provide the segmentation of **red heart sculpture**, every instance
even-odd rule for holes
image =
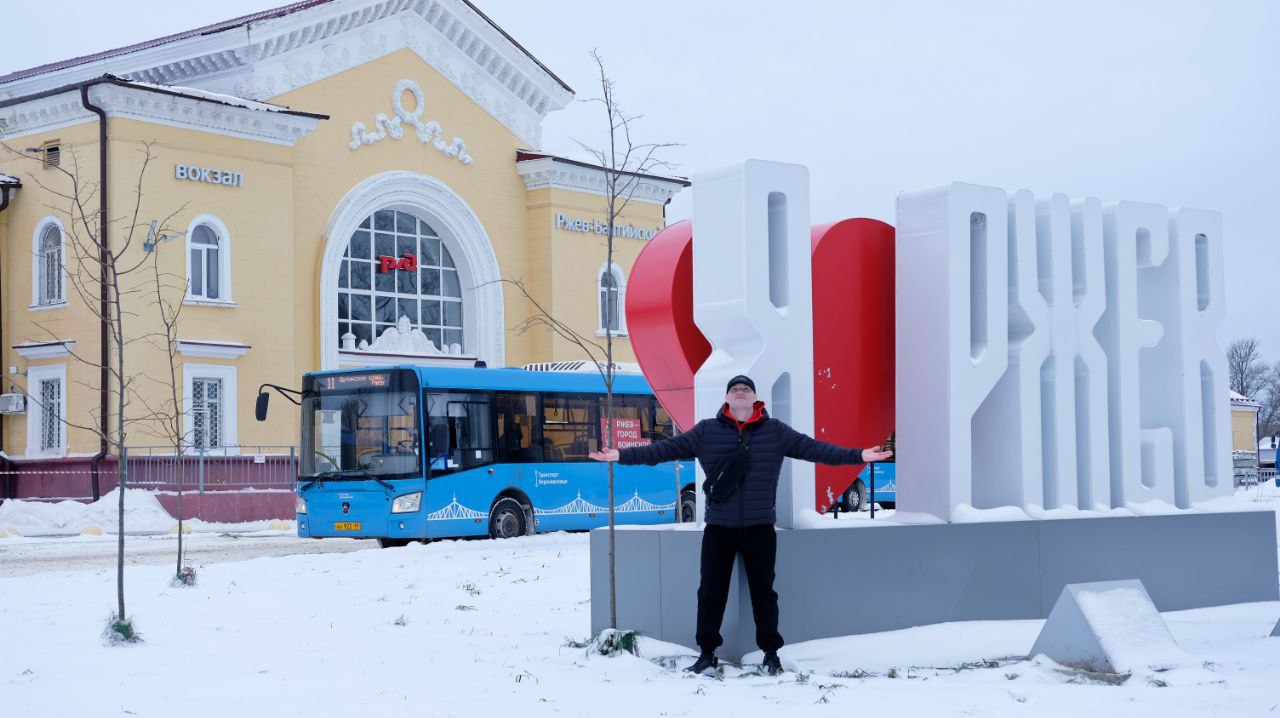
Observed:
[[[894,429],[894,230],[889,224],[869,219],[850,219],[812,229],[815,393],[815,437],[846,446],[867,446],[882,442]],[[692,222],[687,220],[669,226],[652,238],[633,265],[626,300],[627,323],[638,362],[660,402],[683,431],[695,424],[694,374],[710,354],[711,346],[693,322],[692,249]],[[821,512],[851,484],[860,467],[817,467],[816,509]]]
[[[711,345],[693,322],[692,220],[684,220],[667,227],[654,236],[640,253],[633,266],[625,301],[626,320],[633,348],[647,380],[661,403],[681,430],[687,430],[695,424],[694,375],[711,352]]]
[[[894,329],[894,227],[873,219],[848,219],[828,225],[815,226],[812,231],[812,266],[815,386],[815,438],[845,446],[867,447],[882,443],[894,429],[895,334]],[[822,513],[849,487],[863,466],[816,466],[816,509]]]

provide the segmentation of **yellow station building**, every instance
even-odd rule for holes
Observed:
[[[521,280],[532,298],[583,336],[595,338],[613,328],[617,362],[634,361],[620,307],[632,263],[649,238],[664,226],[664,204],[688,182],[672,177],[634,176],[632,198],[615,229],[615,272],[606,266],[606,174],[602,168],[538,152],[544,118],[573,100],[575,92],[467,0],[310,0],[165,38],[0,77],[0,368],[7,398],[0,449],[13,466],[84,461],[102,449],[98,435],[72,425],[100,426],[102,329],[94,251],[100,198],[107,195],[106,243],[122,267],[144,265],[124,280],[125,369],[136,393],[125,412],[139,420],[169,395],[169,367],[150,261],[177,291],[177,374],[190,441],[205,447],[296,444],[296,416],[279,410],[263,425],[253,421],[253,395],[264,382],[296,386],[303,372],[392,363],[510,366],[586,359],[579,347],[540,329],[516,331],[536,310],[519,288],[503,280]],[[140,421],[128,443],[162,444]]]

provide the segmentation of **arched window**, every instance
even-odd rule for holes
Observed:
[[[404,317],[411,327],[420,330],[438,351],[452,353],[465,352],[463,300],[458,270],[448,249],[437,232],[425,221],[405,211],[377,210],[353,232],[339,270],[338,293],[338,338],[341,346],[344,337],[351,334],[357,347],[370,343]],[[458,344],[458,352],[450,349]]]
[[[61,305],[65,303],[64,281],[65,267],[64,235],[61,225],[55,218],[47,218],[38,225],[33,242],[32,282],[33,294],[32,303],[34,307]]]
[[[598,314],[599,326],[598,333],[604,334],[607,330],[617,334],[626,334],[624,310],[625,290],[621,268],[615,263],[607,263],[601,267],[598,277]]]
[[[188,299],[222,302],[230,302],[229,279],[229,262],[226,231],[211,221],[197,219],[188,235]]]

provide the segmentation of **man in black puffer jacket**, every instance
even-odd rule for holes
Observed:
[[[789,458],[834,465],[856,464],[890,458],[893,452],[881,452],[879,445],[866,450],[848,449],[814,439],[767,415],[763,402],[756,400],[754,381],[740,374],[728,383],[725,403],[716,418],[702,420],[688,431],[673,438],[623,450],[608,450],[591,454],[595,460],[651,465],[676,460],[697,459],[708,476],[720,460],[734,451],[744,438],[749,448],[746,473],[740,485],[723,501],[708,501],[701,552],[701,583],[698,590],[697,642],[702,654],[688,670],[697,674],[714,670],[719,664],[714,652],[723,642],[720,632],[736,555],[743,556],[755,623],[757,645],[766,653],[761,668],[772,676],[782,671],[777,651],[784,645],[778,630],[778,597],[773,587],[776,552],[776,492],[783,460]]]

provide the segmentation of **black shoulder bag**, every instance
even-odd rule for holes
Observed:
[[[718,461],[709,473],[703,484],[703,491],[712,502],[723,502],[730,498],[744,479],[747,471],[749,455],[748,431],[745,427],[741,433],[738,446]]]

